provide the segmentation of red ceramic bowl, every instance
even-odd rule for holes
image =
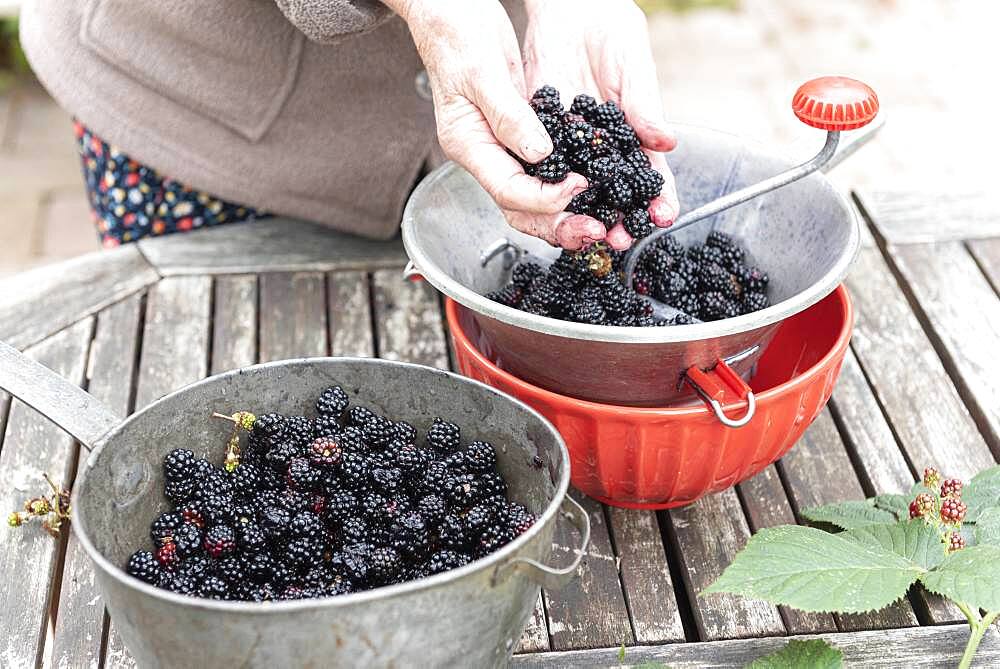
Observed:
[[[463,374],[515,396],[545,415],[563,435],[570,453],[572,484],[584,493],[607,504],[631,508],[662,509],[688,504],[709,493],[720,491],[753,476],[788,451],[823,408],[831,394],[850,340],[853,323],[853,308],[847,290],[842,285],[824,300],[784,321],[766,351],[750,384],[757,399],[756,414],[745,427],[725,428],[705,405],[662,408],[641,408],[594,403],[560,395],[527,383],[499,368],[478,349],[479,333],[470,311],[448,298],[446,315],[459,368]],[[745,400],[725,403],[726,415],[742,415],[746,409]]]

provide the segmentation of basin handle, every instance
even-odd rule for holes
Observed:
[[[406,281],[415,282],[419,282],[423,280],[423,275],[422,273],[412,260],[409,260],[403,270],[402,278]]]
[[[761,348],[757,345],[725,359],[718,359],[710,370],[702,370],[696,364],[685,370],[683,381],[690,385],[723,425],[732,428],[739,428],[748,424],[756,413],[756,399],[752,390],[743,378],[729,366],[752,356]],[[739,418],[730,418],[723,412],[722,403],[728,390],[747,402],[746,412]]]
[[[560,568],[548,566],[528,558],[517,557],[496,566],[491,579],[491,585],[495,586],[507,578],[518,568],[524,568],[535,583],[548,590],[559,589],[568,583],[575,575],[587,551],[591,532],[589,516],[584,508],[567,494],[560,507],[556,522],[563,517],[574,526],[580,535],[581,539],[579,547],[572,550],[576,555],[570,565]]]
[[[109,432],[121,423],[121,419],[90,394],[4,342],[0,341],[0,387],[40,413],[76,439],[89,450]]]

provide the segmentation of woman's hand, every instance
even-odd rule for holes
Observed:
[[[644,14],[631,0],[526,0],[528,24],[524,42],[524,74],[529,91],[548,83],[560,90],[567,107],[577,93],[587,93],[600,100],[612,100],[618,103],[641,142],[653,166],[664,176],[665,182],[660,196],[651,201],[650,212],[653,222],[660,227],[670,226],[678,214],[679,206],[673,178],[662,153],[674,148],[676,141],[667,129]],[[606,241],[614,248],[623,250],[631,245],[632,239],[620,224],[607,231]]]
[[[607,232],[603,224],[591,218],[563,211],[573,195],[587,188],[586,178],[574,173],[561,183],[547,184],[525,174],[520,164],[506,152],[507,147],[529,163],[539,162],[553,150],[551,140],[528,103],[523,67],[515,34],[502,5],[494,0],[385,0],[387,4],[406,21],[428,73],[434,101],[438,137],[445,154],[467,169],[494,198],[512,227],[565,248],[575,248],[604,238]]]

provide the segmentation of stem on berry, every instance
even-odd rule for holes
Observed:
[[[238,421],[232,416],[222,414],[214,411],[211,417],[224,419],[234,423],[238,423]]]

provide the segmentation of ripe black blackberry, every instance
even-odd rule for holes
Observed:
[[[752,292],[765,293],[769,280],[768,275],[756,267],[749,267],[744,265],[738,267],[733,271],[740,284],[747,293]]]
[[[286,416],[284,421],[286,437],[299,448],[304,449],[313,440],[313,426],[311,420],[303,416]]]
[[[388,446],[395,436],[395,429],[393,423],[383,416],[373,415],[363,424],[362,433],[367,444],[373,448],[380,449]]]
[[[715,263],[705,263],[700,268],[698,288],[701,292],[719,292],[729,299],[733,299],[739,296],[741,289],[740,285],[730,273]]]
[[[598,203],[600,196],[599,190],[595,188],[588,188],[573,196],[566,208],[566,211],[579,214],[588,215]]]
[[[496,464],[496,451],[492,444],[488,442],[476,440],[471,443],[465,453],[465,457],[471,470],[484,472],[492,470]]]
[[[415,443],[418,435],[415,427],[411,424],[405,421],[396,421],[393,423],[393,427],[395,434],[395,438],[397,439],[405,445]]]
[[[636,174],[632,181],[634,191],[638,196],[648,200],[653,198],[659,195],[665,182],[664,178],[657,170],[647,167],[641,167],[636,169]],[[636,152],[630,155],[634,155],[645,155],[640,152]]]
[[[546,158],[534,166],[534,175],[546,183],[557,183],[565,180],[570,170],[569,166],[564,155],[557,151],[555,151]]]
[[[622,153],[630,153],[639,148],[640,144],[639,140],[633,128],[626,123],[622,122],[605,127],[609,137],[616,145]]]
[[[287,471],[288,466],[293,459],[299,455],[300,450],[295,444],[290,441],[281,441],[272,444],[265,454],[263,462],[276,473],[283,474]]]
[[[580,94],[574,97],[570,108],[571,112],[578,114],[589,121],[593,119],[598,107],[597,101],[591,96],[584,94]]]
[[[402,554],[407,556],[412,560],[416,560],[426,555],[430,549],[430,539],[428,526],[422,515],[417,511],[409,511],[399,515],[392,523],[389,529],[389,534],[392,546]]]
[[[442,547],[454,550],[462,550],[469,546],[470,538],[462,520],[458,515],[452,514],[448,514],[442,520],[438,528],[438,536],[439,542]]]
[[[595,207],[591,213],[591,216],[605,225],[605,227],[609,229],[617,223],[618,219],[618,213],[614,208],[609,205],[600,205]]]
[[[338,492],[327,497],[324,512],[324,518],[329,525],[335,526],[339,526],[356,513],[358,502],[356,496],[347,490]]]
[[[446,421],[439,417],[435,417],[430,427],[427,432],[426,439],[429,445],[440,453],[448,454],[458,449],[460,445],[461,435],[459,426],[452,422]]]
[[[615,177],[603,185],[603,193],[608,202],[616,208],[620,210],[625,210],[632,203],[633,193],[630,183],[619,177]]]
[[[404,488],[403,474],[402,470],[396,467],[378,467],[371,469],[370,474],[371,483],[374,489],[379,491],[388,496],[392,496],[398,494]]]
[[[348,426],[356,427],[360,429],[370,419],[376,415],[373,411],[368,408],[363,406],[356,405],[351,407],[348,412],[347,421]]]
[[[262,528],[255,522],[238,525],[236,531],[238,543],[243,549],[253,552],[262,550],[266,547],[267,541],[267,537]]]
[[[341,479],[345,485],[356,489],[365,483],[368,477],[368,467],[365,454],[353,452],[345,452],[342,456],[340,467]]]
[[[315,407],[318,414],[331,416],[338,418],[342,415],[349,405],[349,397],[342,387],[338,386],[331,386],[323,391],[317,400]]]
[[[627,212],[622,221],[625,230],[635,239],[640,239],[652,232],[653,226],[649,213],[645,208],[635,208]]]
[[[744,294],[742,301],[740,303],[740,313],[746,314],[761,310],[770,306],[770,301],[764,293],[758,292],[749,292]]]
[[[152,523],[150,529],[150,537],[155,547],[173,541],[174,532],[185,522],[182,514],[172,513],[162,513]]]
[[[159,581],[162,569],[159,563],[151,552],[142,550],[133,553],[129,560],[125,571],[130,575],[150,584],[155,584]]]
[[[417,510],[429,525],[436,526],[444,518],[447,512],[447,505],[443,497],[437,494],[431,493],[422,497],[417,504]]]
[[[217,559],[231,554],[236,549],[236,533],[232,528],[226,525],[217,525],[212,527],[205,533],[203,544],[205,551],[213,558]]]
[[[169,452],[164,458],[164,472],[165,478],[169,481],[173,481],[190,480],[196,478],[195,473],[195,468],[197,459],[192,451],[185,449],[176,449]]]
[[[706,292],[701,294],[701,309],[697,316],[706,321],[713,321],[737,316],[740,312],[737,303],[721,292],[716,291]]]
[[[579,151],[590,147],[594,139],[594,130],[592,126],[585,121],[574,121],[564,126],[560,144],[562,149],[568,153],[575,153]]]
[[[397,450],[395,456],[395,462],[399,469],[411,477],[421,477],[428,461],[423,452],[414,445],[408,444]]]
[[[313,566],[320,563],[323,557],[323,543],[319,540],[308,537],[297,537],[288,541],[284,550],[284,556],[287,564],[291,567],[296,570]]]
[[[614,101],[607,101],[597,106],[593,113],[593,123],[604,128],[624,122],[625,120],[624,114]]]
[[[241,462],[229,475],[233,493],[238,496],[246,497],[251,495],[259,489],[261,483],[260,470],[254,465],[249,463]]]
[[[531,106],[537,113],[544,114],[562,113],[563,109],[561,104],[559,91],[550,85],[545,85],[535,91],[530,101]]]
[[[612,180],[618,173],[618,169],[620,165],[620,160],[612,156],[602,156],[593,159],[588,166],[588,181],[592,184],[600,184]]]
[[[624,160],[635,168],[638,174],[643,170],[649,169],[651,165],[649,158],[642,150],[636,150],[626,153],[624,156]]]
[[[269,445],[271,441],[275,440],[283,436],[284,430],[284,417],[278,414],[272,413],[259,415],[254,422],[251,432],[251,437],[260,440]]]
[[[361,428],[356,427],[347,427],[336,437],[341,448],[342,455],[349,453],[359,454],[368,451]]]

